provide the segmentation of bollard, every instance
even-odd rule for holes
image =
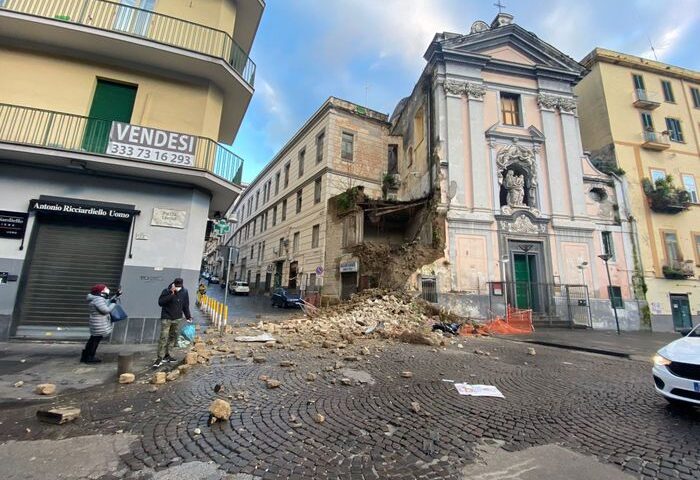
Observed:
[[[133,373],[133,365],[134,353],[120,353],[118,356],[118,370],[117,374],[118,376],[124,373]]]

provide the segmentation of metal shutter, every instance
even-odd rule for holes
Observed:
[[[40,218],[37,223],[19,317],[21,326],[45,327],[52,330],[56,327],[87,327],[89,312],[85,298],[94,284],[105,283],[113,291],[119,286],[129,234],[129,222],[110,222],[91,219],[75,220],[60,218]]]

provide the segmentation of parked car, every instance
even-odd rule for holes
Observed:
[[[273,307],[287,308],[291,306],[298,307],[302,302],[301,297],[297,294],[292,294],[283,288],[276,288],[271,296],[271,303]]]
[[[219,277],[215,275],[211,275],[213,276],[210,276],[209,281],[210,284],[218,284],[220,281]]]
[[[654,357],[653,375],[656,391],[664,396],[666,400],[673,404],[689,404],[700,405],[700,324],[693,329],[685,331],[683,337],[674,341],[660,349]]]
[[[245,295],[249,295],[250,291],[248,283],[243,281],[231,281],[228,285],[229,293],[236,295],[236,294]]]

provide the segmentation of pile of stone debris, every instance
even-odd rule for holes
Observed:
[[[428,303],[405,292],[379,289],[368,289],[352,296],[350,300],[337,305],[321,308],[309,313],[303,317],[290,319],[278,324],[260,324],[259,328],[272,334],[285,336],[292,341],[296,339],[301,346],[320,345],[327,348],[333,348],[339,344],[352,344],[357,337],[370,338],[374,337],[389,338],[408,343],[438,345],[443,341],[443,335],[431,331],[433,323],[445,319],[446,314]]]

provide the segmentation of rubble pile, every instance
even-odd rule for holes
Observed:
[[[431,332],[431,325],[440,318],[438,312],[431,305],[404,292],[379,289],[368,289],[354,295],[349,301],[340,304],[319,309],[307,317],[291,319],[279,324],[259,324],[259,328],[272,334],[296,337],[302,345],[319,344],[325,348],[334,348],[343,344],[352,344],[357,337],[379,336],[409,343],[432,345],[438,345],[443,338],[441,334]]]

